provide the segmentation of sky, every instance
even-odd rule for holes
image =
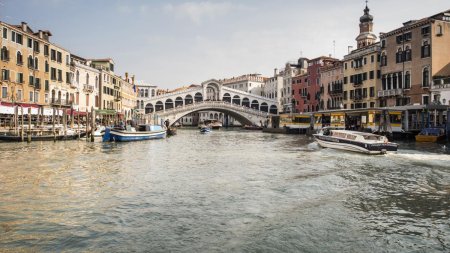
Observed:
[[[292,0],[236,0],[223,1],[203,0],[199,1],[167,0],[136,0],[132,1],[112,0],[0,0],[0,20],[12,24],[19,24],[24,20],[34,30],[50,30],[53,34],[51,41],[75,54],[85,58],[111,58],[116,62],[115,73],[122,76],[127,72],[150,84],[169,89],[192,84],[198,84],[212,78],[219,79],[256,73],[269,77],[273,75],[274,68],[281,69],[288,61],[295,61],[300,57],[312,58],[331,55],[341,60],[348,51],[348,46],[356,47],[355,39],[359,32],[359,19],[365,7],[365,0],[326,0],[314,1]],[[400,27],[406,21],[423,18],[450,9],[450,2],[446,0],[373,0],[368,3],[370,14],[374,16],[374,33],[378,36],[380,32],[387,32]]]

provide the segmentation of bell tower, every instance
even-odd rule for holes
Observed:
[[[377,37],[373,32],[373,16],[369,14],[370,9],[368,7],[367,3],[368,1],[366,0],[366,6],[364,10],[364,15],[360,17],[360,23],[359,25],[360,29],[360,33],[356,39],[357,43],[357,47],[358,49],[372,44],[376,41]]]

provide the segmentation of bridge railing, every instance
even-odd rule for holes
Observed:
[[[258,95],[251,93],[246,92],[241,90],[235,89],[228,87],[223,86],[222,89],[223,91],[227,91],[240,94],[247,97],[252,97],[252,99],[263,100],[268,103],[275,104],[278,102],[274,99],[272,99]]]
[[[271,115],[269,112],[265,112],[248,107],[234,104],[224,101],[204,101],[186,105],[177,107],[169,109],[152,113],[159,116],[164,116],[169,115],[175,113],[180,113],[197,109],[202,108],[213,110],[216,108],[223,108],[232,109],[232,110],[246,113],[257,116],[264,117]]]
[[[167,93],[157,96],[151,97],[151,100],[158,100],[162,98],[174,96],[181,94],[184,94],[197,91],[202,91],[202,88],[200,87],[196,87],[198,88],[192,88],[175,92]]]

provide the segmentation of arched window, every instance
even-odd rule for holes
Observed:
[[[436,35],[440,36],[443,35],[443,29],[441,24],[438,24],[436,28]]]
[[[89,75],[90,74],[86,73],[86,85],[90,84],[89,83]]]
[[[423,73],[422,78],[423,78],[422,82],[422,86],[424,87],[428,87],[429,85],[429,71],[428,67],[427,67],[423,69]]]
[[[98,76],[96,76],[95,79],[95,88],[98,89]]]
[[[1,60],[5,61],[9,61],[9,52],[5,46],[3,48],[2,46],[1,53]]]
[[[428,41],[424,41],[422,46],[421,49],[421,56],[422,58],[429,57],[430,57],[430,46]]]
[[[22,65],[23,63],[23,57],[20,51],[18,51],[17,54],[17,63],[18,65]]]
[[[409,46],[406,46],[405,49],[405,56],[404,60],[407,61],[411,61],[412,55],[411,50]]]
[[[39,58],[35,57],[34,62],[34,68],[37,70],[39,67],[38,68],[39,64],[38,59]]]
[[[398,48],[396,55],[396,63],[400,63],[403,62],[403,53],[402,48]]]
[[[33,68],[34,67],[33,64],[34,66],[34,61],[32,56],[30,55],[28,58],[28,68]]]
[[[382,52],[381,57],[381,64],[379,65],[383,66],[386,66],[387,64],[387,57],[385,52]]]
[[[47,59],[45,62],[45,72],[47,72],[48,74],[49,70],[49,65]]]
[[[79,72],[77,69],[76,76],[76,82],[79,83]]]
[[[408,89],[410,88],[410,82],[411,84],[410,77],[410,73],[408,70],[405,74],[405,87],[403,88]]]

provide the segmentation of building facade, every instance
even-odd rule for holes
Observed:
[[[326,110],[339,109],[343,108],[343,61],[337,61],[332,64],[320,68],[320,77],[321,84],[320,91],[320,110]]]
[[[424,105],[432,103],[439,103],[444,104],[443,100],[446,96],[445,88],[440,90],[439,85],[450,76],[450,9],[427,18],[405,22],[403,26],[394,30],[380,35],[381,43],[381,57],[382,89],[378,93],[381,106],[396,106],[412,104],[420,104]]]
[[[78,105],[73,109],[79,109],[81,112],[90,111],[93,106],[95,110],[99,110],[100,102],[100,71],[88,65],[88,61],[81,57],[71,54],[72,65],[75,67],[73,83],[76,87],[75,102]]]
[[[261,96],[263,95],[263,89],[264,83],[267,78],[263,77],[259,74],[246,74],[248,75],[244,75],[237,77],[229,78],[221,80],[223,85],[227,87],[228,87]]]

